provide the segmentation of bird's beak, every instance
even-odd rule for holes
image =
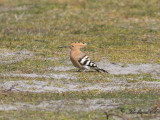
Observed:
[[[69,48],[69,46],[60,46],[62,47],[57,47],[60,48]]]

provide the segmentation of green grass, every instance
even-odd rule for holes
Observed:
[[[34,56],[18,62],[7,64],[0,64],[0,73],[39,74],[57,73],[64,74],[62,73],[72,74],[78,78],[76,79],[64,79],[60,80],[45,78],[34,78],[34,80],[41,81],[62,81],[65,83],[82,83],[84,86],[89,83],[94,85],[103,83],[112,82],[116,84],[116,80],[122,80],[132,84],[139,82],[140,84],[144,81],[154,82],[155,81],[159,82],[159,78],[150,73],[135,75],[134,74],[124,75],[101,74],[93,72],[87,72],[77,73],[75,69],[67,71],[60,71],[56,72],[48,69],[49,67],[60,66],[71,66],[69,62],[69,50],[65,49],[60,49],[57,47],[71,44],[73,42],[77,42],[79,41],[89,43],[87,47],[83,49],[95,62],[101,61],[102,59],[106,59],[110,62],[119,63],[123,63],[122,67],[127,67],[128,63],[136,64],[147,63],[160,64],[160,19],[160,13],[159,0],[133,0],[135,1],[125,0],[120,1],[118,0],[58,0],[0,0],[0,53],[7,50],[12,51],[18,51],[25,50],[30,51]],[[127,111],[131,108],[139,107],[148,109],[155,105],[159,98],[159,89],[150,88],[128,89],[123,91],[103,92],[97,90],[76,92],[52,93],[48,92],[44,93],[16,92],[5,92],[0,89],[0,104],[13,104],[17,102],[25,102],[35,104],[45,101],[71,99],[94,99],[98,98],[113,99],[123,104],[121,107]],[[85,120],[106,119],[104,112],[99,110],[83,112],[66,111],[60,112],[33,110],[30,111],[26,109],[27,110],[11,111],[0,111],[0,119],[25,119],[40,119],[75,120],[79,119]],[[33,80],[33,78],[19,77],[6,77],[0,74],[0,82],[12,81]],[[110,112],[119,114],[119,109],[117,108]],[[0,62],[4,60],[0,58]],[[53,60],[48,60],[49,57]],[[61,83],[56,85],[61,86]]]
[[[1,3],[2,8],[6,9],[6,11],[1,13],[2,16],[0,25],[2,26],[0,34],[1,38],[0,45],[1,43],[1,48],[5,48],[15,50],[20,50],[25,49],[39,53],[41,53],[46,56],[59,56],[57,47],[63,45],[67,45],[73,42],[76,42],[80,40],[90,43],[85,51],[90,51],[91,56],[94,52],[99,51],[100,56],[108,56],[109,60],[113,61],[124,62],[140,63],[145,62],[152,62],[159,63],[159,33],[160,33],[158,25],[159,25],[159,18],[158,14],[159,8],[157,0],[149,1],[141,1],[137,0],[133,2],[129,2],[126,0],[120,2],[111,0],[107,1],[102,0],[100,1],[81,1],[83,2],[65,1],[58,2],[54,1],[44,1],[42,0],[39,2],[35,0],[31,1],[26,1],[6,1]],[[15,16],[18,16],[17,20]]]
[[[79,112],[81,113],[74,112],[70,113],[72,112],[53,112],[49,111],[49,112],[44,111],[40,111],[36,112],[31,110],[29,111],[25,111],[21,110],[23,111],[12,112],[10,113],[14,115],[7,114],[9,113],[1,112],[7,117],[3,118],[6,120],[10,117],[15,118],[16,115],[16,118],[20,119],[27,120],[28,118],[25,117],[30,116],[29,119],[31,120],[39,119],[40,120],[75,120],[79,119],[84,120],[88,119],[92,120],[97,119],[106,120],[105,114],[102,112],[95,111],[89,112],[85,113],[87,112]]]
[[[92,99],[97,98],[104,98],[108,99],[117,98],[117,100],[121,100],[120,101],[125,103],[125,98],[127,99],[131,99],[133,103],[133,101],[137,101],[137,99],[141,99],[143,102],[144,103],[149,101],[144,101],[142,100],[148,99],[152,100],[157,99],[159,99],[159,91],[154,90],[150,89],[145,89],[138,93],[139,92],[137,91],[142,89],[133,90],[135,89],[131,90],[125,89],[127,90],[116,92],[100,92],[96,90],[88,91],[75,92],[73,91],[61,93],[47,93],[49,94],[43,93],[30,93],[20,92],[22,93],[14,92],[10,92],[0,91],[5,94],[0,94],[1,102],[6,103],[13,102],[13,103],[17,101],[34,103],[39,103],[43,101],[53,100],[74,99],[84,99],[88,98]],[[3,96],[6,95],[6,97]],[[133,99],[136,98],[135,100]],[[17,97],[14,97],[15,96]]]

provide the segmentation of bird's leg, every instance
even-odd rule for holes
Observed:
[[[82,72],[86,70],[82,68],[81,68],[78,70],[76,71],[78,72]]]
[[[83,70],[80,69],[75,72],[81,72]]]

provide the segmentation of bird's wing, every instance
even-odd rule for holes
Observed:
[[[99,72],[104,72],[108,73],[109,72],[105,70],[98,67],[97,66],[94,62],[91,61],[89,57],[85,55],[86,56],[84,56],[80,59],[78,61],[80,64],[86,68],[88,68],[89,67],[94,69]]]
[[[85,56],[82,57],[78,62],[83,66],[96,67],[98,66],[93,62],[91,61],[89,57],[85,55]]]

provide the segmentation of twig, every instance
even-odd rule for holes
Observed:
[[[16,89],[17,91],[20,91],[15,88],[15,86],[19,85],[18,84],[14,84],[16,85],[12,85],[8,90],[5,91],[9,92],[7,91],[12,91],[12,89]]]
[[[123,119],[124,120],[130,120],[132,119],[125,117],[127,116],[121,115],[123,116],[118,115],[111,113],[113,114],[109,114],[106,112],[104,112],[106,116],[107,120],[109,120],[109,117],[112,116],[118,117]]]

